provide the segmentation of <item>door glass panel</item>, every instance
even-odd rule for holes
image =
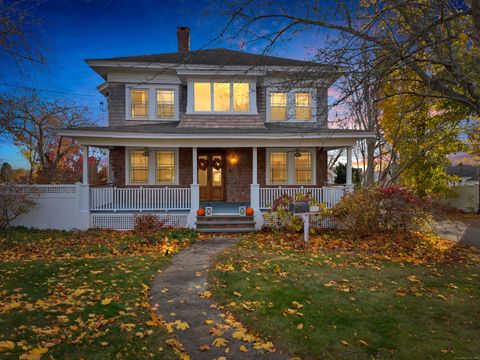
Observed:
[[[222,186],[222,168],[216,169],[212,166],[212,186]],[[212,157],[212,162],[213,164],[218,161],[221,163],[222,161],[222,157],[221,157],[216,156]]]
[[[198,181],[200,186],[207,186],[208,184],[208,156],[206,155],[199,155],[198,158],[199,162],[198,167]],[[201,169],[202,166],[205,166],[205,169]]]

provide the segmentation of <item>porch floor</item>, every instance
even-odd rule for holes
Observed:
[[[213,209],[213,213],[214,215],[225,214],[238,214],[239,212],[239,207],[242,206],[249,207],[249,203],[247,202],[231,202],[211,201],[201,201],[199,206],[203,208],[208,207],[212,207]]]

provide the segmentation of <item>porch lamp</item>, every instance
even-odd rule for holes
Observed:
[[[143,155],[147,157],[149,156],[149,148],[145,148],[143,152]]]
[[[301,152],[300,152],[297,150],[294,155],[297,159],[298,158],[302,156]]]
[[[235,166],[238,162],[238,156],[235,154],[231,154],[233,155],[230,155],[228,160],[230,165]]]

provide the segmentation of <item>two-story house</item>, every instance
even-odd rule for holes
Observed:
[[[345,188],[327,187],[327,150],[347,148],[347,186],[351,186],[352,147],[358,141],[374,135],[364,131],[327,128],[328,109],[327,90],[342,73],[338,70],[305,61],[260,55],[224,49],[189,50],[190,28],[178,27],[178,51],[171,53],[86,60],[87,64],[105,80],[97,89],[108,98],[108,126],[61,130],[60,134],[74,138],[88,151],[88,146],[109,148],[110,180],[112,187],[91,189],[90,204],[94,226],[122,228],[121,222],[131,222],[135,213],[148,211],[168,215],[169,224],[193,227],[212,227],[197,218],[197,208],[213,208],[213,219],[230,228],[260,227],[262,222],[261,212],[268,208],[281,194],[310,193],[318,200],[332,205],[341,198]],[[255,217],[238,219],[239,208],[253,207]],[[85,166],[84,179],[88,179]]]

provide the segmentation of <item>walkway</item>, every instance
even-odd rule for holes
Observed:
[[[155,277],[152,284],[150,301],[153,305],[158,304],[158,312],[168,322],[174,322],[178,320],[188,323],[189,328],[182,330],[175,330],[175,334],[187,352],[193,360],[202,359],[215,359],[222,356],[228,359],[289,359],[278,352],[272,353],[264,352],[254,349],[252,344],[232,338],[232,328],[228,329],[221,337],[229,341],[226,346],[216,347],[212,344],[215,339],[208,331],[217,324],[223,324],[222,312],[215,308],[210,307],[215,303],[211,299],[199,297],[199,293],[206,291],[209,262],[211,258],[228,247],[237,243],[240,238],[215,238],[210,240],[199,242],[174,257],[171,266]],[[202,351],[198,348],[206,345],[210,346],[208,351]],[[213,320],[213,324],[207,325],[206,320]],[[239,350],[242,345],[246,348],[247,352]],[[224,352],[228,348],[228,353]]]

